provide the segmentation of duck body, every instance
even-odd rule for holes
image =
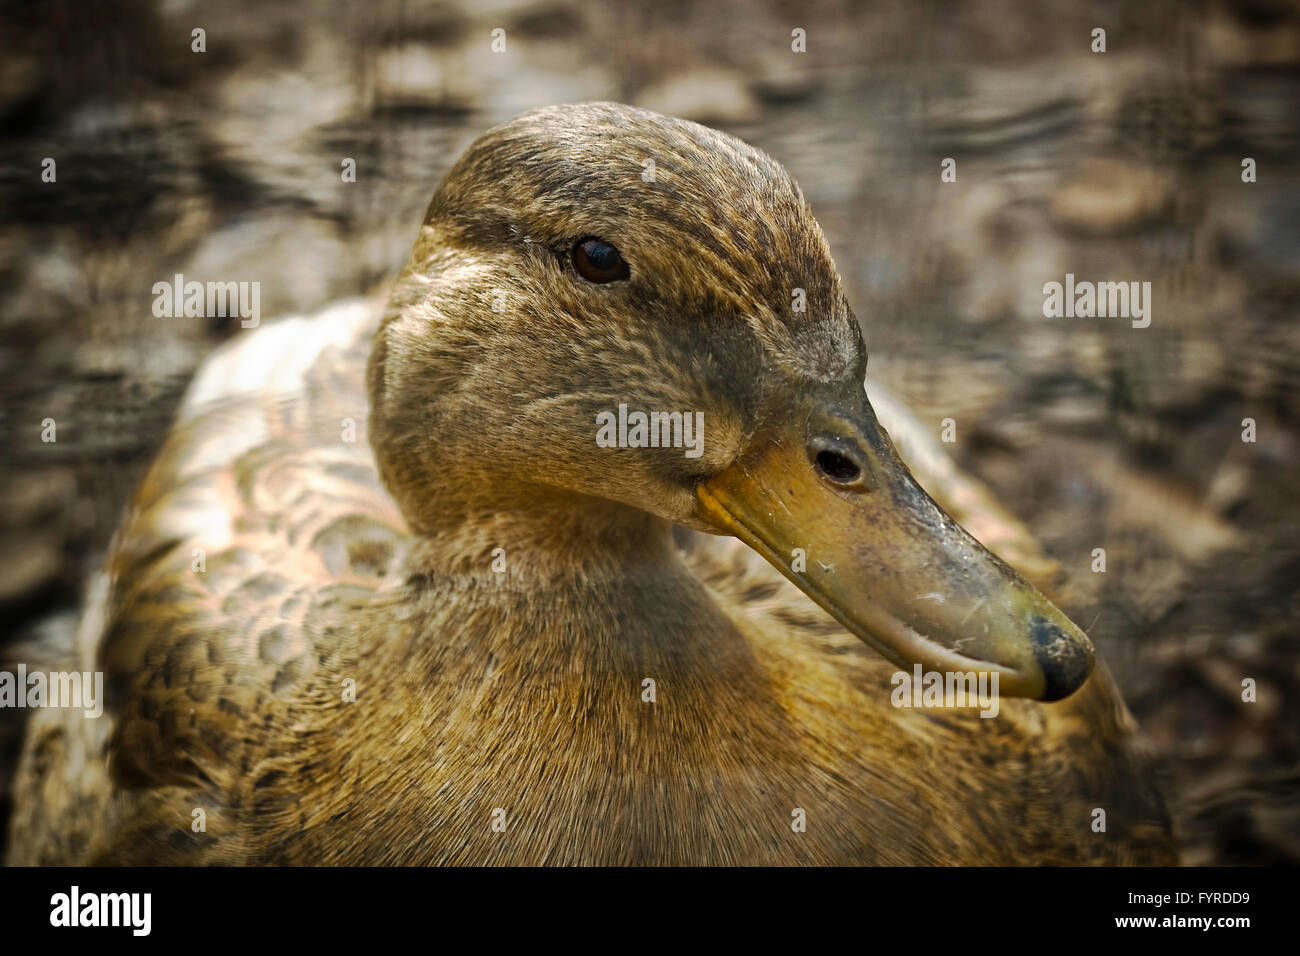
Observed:
[[[534,459],[527,437],[503,442],[495,414],[531,421],[559,399],[527,397],[529,382],[507,381],[508,401],[463,366],[491,337],[453,336],[459,351],[425,358],[405,335],[414,314],[427,344],[429,318],[417,304],[441,283],[469,281],[478,267],[420,247],[388,305],[360,300],[260,329],[214,354],[192,385],[175,429],[143,484],[79,634],[78,667],[105,671],[109,708],[100,722],[63,709],[37,712],[31,721],[16,793],[9,862],[123,864],[977,864],[1174,862],[1167,818],[1132,721],[1104,667],[1055,703],[1004,697],[992,720],[972,708],[894,707],[892,664],[750,547],[666,506],[640,507],[618,476],[581,483],[556,479],[576,458]],[[432,369],[417,387],[439,390],[437,401],[419,402],[403,376]],[[548,395],[569,395],[573,382],[550,382]]]

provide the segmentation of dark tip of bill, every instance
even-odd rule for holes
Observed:
[[[1088,647],[1072,637],[1057,625],[1041,617],[1036,617],[1031,627],[1031,635],[1035,656],[1045,677],[1045,690],[1040,700],[1051,701],[1063,699],[1079,688],[1090,674],[1093,663],[1093,655]]]

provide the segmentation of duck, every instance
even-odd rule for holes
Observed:
[[[356,298],[237,335],[202,364],[93,584],[66,666],[104,673],[104,716],[46,707],[31,718],[15,784],[9,863],[165,865],[927,865],[1166,864],[1178,861],[1170,824],[1140,732],[1088,637],[1028,578],[966,531],[939,502],[992,528],[1018,527],[975,480],[964,478],[893,400],[867,391],[865,340],[819,225],[791,173],[768,155],[721,131],[622,104],[588,103],[534,109],[481,135],[435,189],[408,260],[386,298]],[[930,674],[978,677],[996,692],[997,706],[918,706],[903,684]],[[1013,532],[999,549],[1023,568],[1043,570],[1042,552]],[[934,495],[909,470],[885,423],[912,435],[910,459]]]

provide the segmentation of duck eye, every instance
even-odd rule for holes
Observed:
[[[614,246],[602,240],[594,238],[584,238],[576,244],[573,251],[573,259],[576,270],[586,280],[593,283],[600,284],[627,279],[630,274],[628,265]]]

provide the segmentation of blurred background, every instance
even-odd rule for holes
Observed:
[[[1300,162],[1300,4],[1283,0],[939,3],[924,0],[595,3],[566,0],[478,0],[468,3],[218,0],[10,0],[0,11],[0,658],[13,659],[38,636],[70,636],[82,593],[198,362],[239,328],[238,320],[155,319],[151,286],[179,272],[192,279],[260,281],[263,319],[382,289],[402,264],[434,185],[462,149],[485,129],[537,104],[614,98],[718,126],[768,151],[795,173],[823,226],[871,349],[871,374],[904,398],[926,423],[957,422],[952,454],[1032,528],[1065,571],[1057,602],[1090,631],[1154,748],[1187,864],[1300,863]],[[1154,305],[1149,329],[1112,319],[1045,320],[1042,286],[1070,272],[1080,279],[1151,281]],[[0,790],[6,793],[24,711],[0,710]],[[957,182],[939,182],[943,158],[957,159]],[[57,443],[41,442],[43,419],[57,420]],[[41,182],[43,158],[56,159],[57,182]],[[1256,420],[1257,442],[1242,442],[1242,418]],[[1245,157],[1256,160],[1258,182],[1241,182]],[[356,159],[357,182],[341,181],[343,159]],[[791,52],[793,29],[806,30],[806,53]],[[490,51],[493,29],[505,29],[505,53]],[[1093,573],[1093,549],[1106,549],[1106,573]],[[1245,677],[1257,681],[1257,701],[1241,701]],[[1106,53],[1091,52],[1096,27],[1106,29]],[[206,53],[191,50],[193,29],[206,31]]]

